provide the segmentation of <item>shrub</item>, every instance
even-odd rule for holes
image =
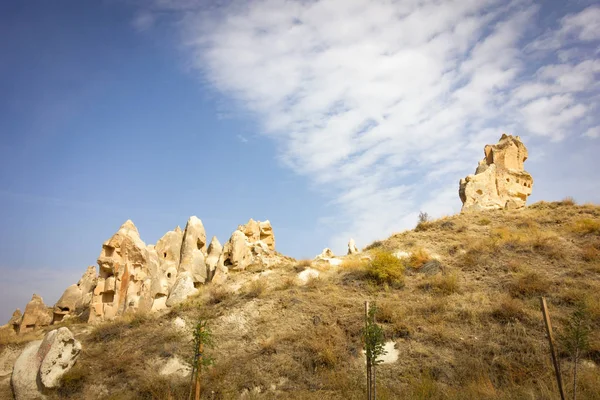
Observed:
[[[514,297],[528,297],[546,294],[550,285],[550,282],[539,274],[535,272],[528,272],[517,275],[513,281],[509,286],[509,292]]]
[[[209,291],[209,303],[213,304],[217,304],[222,302],[226,300],[230,297],[231,297],[232,293],[228,291],[224,288],[219,286],[212,286]]]
[[[420,212],[418,218],[418,222],[416,228],[415,226],[415,231],[425,231],[433,227],[430,216],[425,212]]]
[[[295,264],[294,268],[295,272],[301,272],[312,265],[312,260],[306,259],[302,259],[304,260],[300,260]]]
[[[422,248],[418,248],[414,251],[413,251],[408,259],[408,262],[411,267],[415,269],[419,269],[421,267],[426,263],[431,260],[431,256],[427,253],[427,251]]]
[[[523,310],[524,305],[521,301],[508,297],[506,297],[492,310],[491,315],[492,317],[501,323],[506,323],[518,321],[524,321],[527,319],[527,315]]]
[[[485,226],[490,224],[491,222],[491,220],[487,218],[482,218],[478,220],[477,223],[479,225]]]
[[[372,250],[378,248],[379,248],[383,246],[383,242],[379,240],[377,240],[368,245],[362,250],[365,251]]]
[[[592,262],[600,260],[600,251],[594,246],[590,244],[583,246],[581,250],[581,256],[584,261],[588,262]]]
[[[402,261],[389,252],[377,252],[369,264],[367,270],[367,277],[379,284],[389,284],[390,286],[399,287],[403,286],[404,282],[404,266]]]
[[[591,234],[600,235],[600,220],[597,220],[589,218],[583,218],[575,221],[571,228],[572,232],[584,235]]]
[[[435,276],[423,283],[419,285],[419,288],[426,290],[430,290],[436,293],[444,295],[449,295],[454,293],[458,293],[460,288],[457,275],[455,274],[450,274],[446,275],[441,275]]]
[[[246,297],[251,298],[257,298],[262,296],[265,292],[267,288],[267,287],[266,283],[262,280],[260,279],[256,279],[249,283],[246,287],[245,293]]]
[[[568,206],[572,206],[576,205],[576,202],[574,198],[570,196],[566,197],[558,203],[559,205]]]

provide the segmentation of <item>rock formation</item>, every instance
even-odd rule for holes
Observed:
[[[94,288],[96,287],[97,279],[96,268],[90,265],[84,274],[77,284],[72,285],[66,289],[61,297],[54,306],[53,315],[53,323],[62,321],[65,317],[70,316],[77,312],[83,311],[84,308],[88,308],[92,299]]]
[[[30,332],[38,328],[50,325],[52,321],[52,316],[50,310],[50,308],[45,305],[42,298],[38,295],[34,294],[30,302],[26,306],[24,313],[19,325],[19,334]]]
[[[208,277],[207,267],[205,262],[206,256],[206,235],[204,227],[200,219],[195,216],[191,216],[187,222],[183,237],[181,248],[181,258],[178,270],[178,274],[185,272],[189,272],[195,283],[204,283]]]
[[[145,243],[141,239],[138,231],[132,221],[128,220],[120,228],[110,239],[103,244],[101,253],[98,259],[99,273],[97,285],[94,290],[89,319],[92,322],[107,319],[112,319],[130,309],[143,311],[151,309],[150,286],[151,282],[149,278],[148,261],[148,250]]]
[[[524,162],[528,156],[527,149],[518,136],[503,134],[498,143],[494,145],[486,145],[484,149],[485,157],[479,163],[474,175],[470,175],[460,180],[459,195],[463,204],[462,211],[466,211],[486,209],[499,209],[503,208],[512,209],[520,208],[525,206],[527,198],[531,193],[533,180],[530,174],[524,170]]]
[[[240,225],[237,230],[233,232],[228,242],[224,245],[219,264],[228,270],[245,270],[249,265],[256,264],[265,266],[269,266],[276,263],[280,260],[275,252],[275,241],[271,225],[269,221],[260,222],[250,219],[246,225]]]
[[[16,400],[43,399],[45,398],[40,389],[57,387],[61,377],[73,366],[81,351],[81,344],[73,336],[70,330],[66,326],[46,333],[43,340],[34,341],[29,343],[16,360],[12,371],[11,383]]]
[[[207,247],[206,233],[202,221],[194,215],[188,219],[184,232],[179,227],[166,233],[155,245],[146,245],[141,239],[138,231],[132,221],[126,221],[112,237],[103,243],[101,252],[97,260],[98,268],[90,266],[76,285],[69,286],[51,310],[45,306],[40,296],[35,295],[26,308],[23,316],[17,310],[7,325],[0,327],[11,335],[13,330],[18,333],[28,332],[40,327],[59,322],[74,315],[82,316],[86,312],[91,323],[112,319],[127,312],[144,311],[159,311],[175,305],[198,293],[198,286],[210,282],[221,285],[227,278],[230,270],[242,270],[251,265],[271,266],[280,263],[283,257],[275,252],[275,239],[270,221],[259,222],[252,219],[245,225],[240,225],[223,247],[215,236]]]
[[[314,258],[316,259],[325,260],[335,257],[334,253],[333,252],[330,248],[324,248],[320,255],[318,255]]]
[[[19,331],[19,329],[22,319],[22,315],[21,310],[17,308],[13,313],[7,325],[16,333],[20,332]]]
[[[360,252],[358,248],[356,246],[354,239],[351,238],[348,244],[348,255],[357,254]]]

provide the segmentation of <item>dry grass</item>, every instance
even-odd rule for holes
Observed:
[[[464,214],[428,222],[428,228],[399,233],[370,247],[371,261],[348,256],[340,268],[323,267],[321,277],[304,286],[295,285],[296,269],[309,262],[292,260],[270,284],[275,290],[242,288],[242,295],[231,294],[223,289],[210,288],[204,296],[179,308],[177,314],[189,321],[200,315],[209,316],[216,343],[213,353],[217,363],[202,374],[203,398],[224,399],[254,398],[259,399],[363,399],[365,390],[361,338],[364,300],[378,304],[376,319],[382,326],[387,339],[394,340],[402,358],[396,363],[378,366],[378,399],[548,399],[557,397],[539,305],[539,295],[546,296],[557,333],[578,303],[586,304],[593,330],[590,349],[579,377],[580,399],[600,399],[600,369],[588,363],[600,364],[600,274],[597,257],[600,245],[593,223],[600,218],[600,206],[561,203],[538,203],[526,209],[508,212],[503,210]],[[185,360],[190,351],[189,339],[171,331],[165,318],[116,321],[83,337],[84,350],[78,367],[64,384],[63,393],[54,392],[50,398],[103,398],[93,391],[99,383],[109,388],[113,398],[186,398],[185,382],[158,377],[148,360],[176,355]],[[435,253],[449,273],[430,276],[418,273],[402,274],[404,267],[422,264]],[[396,251],[410,251],[417,256],[412,260],[399,260],[391,254]],[[565,376],[572,370],[567,358],[562,358]],[[403,285],[389,284],[398,278]]]
[[[600,235],[600,219],[585,218],[581,218],[574,221],[571,227],[571,231],[578,234],[585,235]]]
[[[245,297],[252,299],[253,298],[258,298],[263,296],[267,290],[267,285],[264,280],[257,279],[250,282],[244,287],[244,291]]]
[[[418,248],[412,251],[408,259],[408,265],[414,269],[418,269],[422,267],[426,263],[431,260],[431,256],[429,254],[424,248]]]

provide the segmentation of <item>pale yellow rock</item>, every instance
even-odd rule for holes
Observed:
[[[244,270],[251,262],[252,258],[252,254],[250,250],[250,245],[246,236],[241,230],[235,230],[232,234],[229,240],[223,248],[223,252],[221,256],[224,267],[235,270]]]
[[[53,319],[52,323],[60,322],[66,317],[73,315],[76,311],[80,311],[84,308],[88,308],[92,299],[94,290],[97,284],[96,267],[92,266],[89,266],[84,274],[77,284],[72,285],[66,289],[61,297],[54,306],[53,313]]]
[[[359,253],[359,249],[356,246],[354,239],[351,238],[348,244],[348,255],[357,254]]]
[[[49,308],[44,303],[42,298],[38,295],[34,294],[30,302],[26,306],[19,328],[19,333],[21,334],[32,331],[38,328],[48,326],[52,321],[52,316]]]
[[[132,221],[128,219],[110,239],[103,244],[101,253],[98,259],[99,273],[97,286],[102,288],[102,290],[95,289],[90,308],[89,322],[95,322],[103,320],[109,320],[128,311],[135,311],[139,305],[139,299],[142,279],[149,275],[148,264],[149,256],[147,246],[141,239],[138,231]]]
[[[479,162],[475,175],[470,175],[460,180],[459,195],[463,204],[462,211],[469,211],[485,209],[520,208],[525,207],[527,198],[532,192],[533,179],[529,173],[524,170],[524,162],[528,156],[527,149],[518,136],[503,134],[498,143],[494,145],[486,145],[484,149],[485,158]]]
[[[222,263],[221,255],[223,251],[223,248],[218,240],[216,236],[214,236],[211,241],[208,247],[207,252],[206,264],[208,275],[208,280],[211,281],[218,270],[222,271],[223,265],[220,264],[220,260]]]
[[[260,231],[260,240],[268,246],[270,250],[275,251],[275,239],[272,227],[270,221],[267,220],[259,223]]]

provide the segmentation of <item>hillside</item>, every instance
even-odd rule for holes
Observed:
[[[94,326],[72,319],[47,328],[68,325],[84,348],[75,366],[62,378],[61,387],[46,394],[51,399],[186,399],[190,378],[158,373],[168,360],[188,361],[193,353],[190,332],[197,321],[207,320],[215,343],[207,352],[216,362],[202,373],[203,398],[212,399],[364,399],[365,383],[361,340],[364,300],[375,302],[379,308],[377,318],[398,353],[397,361],[377,367],[378,399],[541,399],[558,398],[538,297],[546,295],[555,331],[559,337],[578,304],[584,304],[591,329],[590,348],[579,368],[578,395],[580,399],[600,399],[600,210],[600,205],[577,205],[567,200],[555,203],[540,202],[523,209],[472,212],[420,223],[414,230],[403,232],[369,245],[361,254],[346,256],[338,267],[325,261],[286,261],[268,268],[251,266],[244,271],[232,273],[226,283],[201,286],[197,296],[162,313],[130,315]],[[405,264],[403,276],[387,283],[382,275],[373,275],[370,258],[393,253]],[[21,348],[24,342],[43,335],[39,332],[19,337],[2,338],[0,361]],[[571,389],[572,366],[563,347],[559,353],[568,394]],[[1,377],[0,398],[10,398],[9,380]]]

